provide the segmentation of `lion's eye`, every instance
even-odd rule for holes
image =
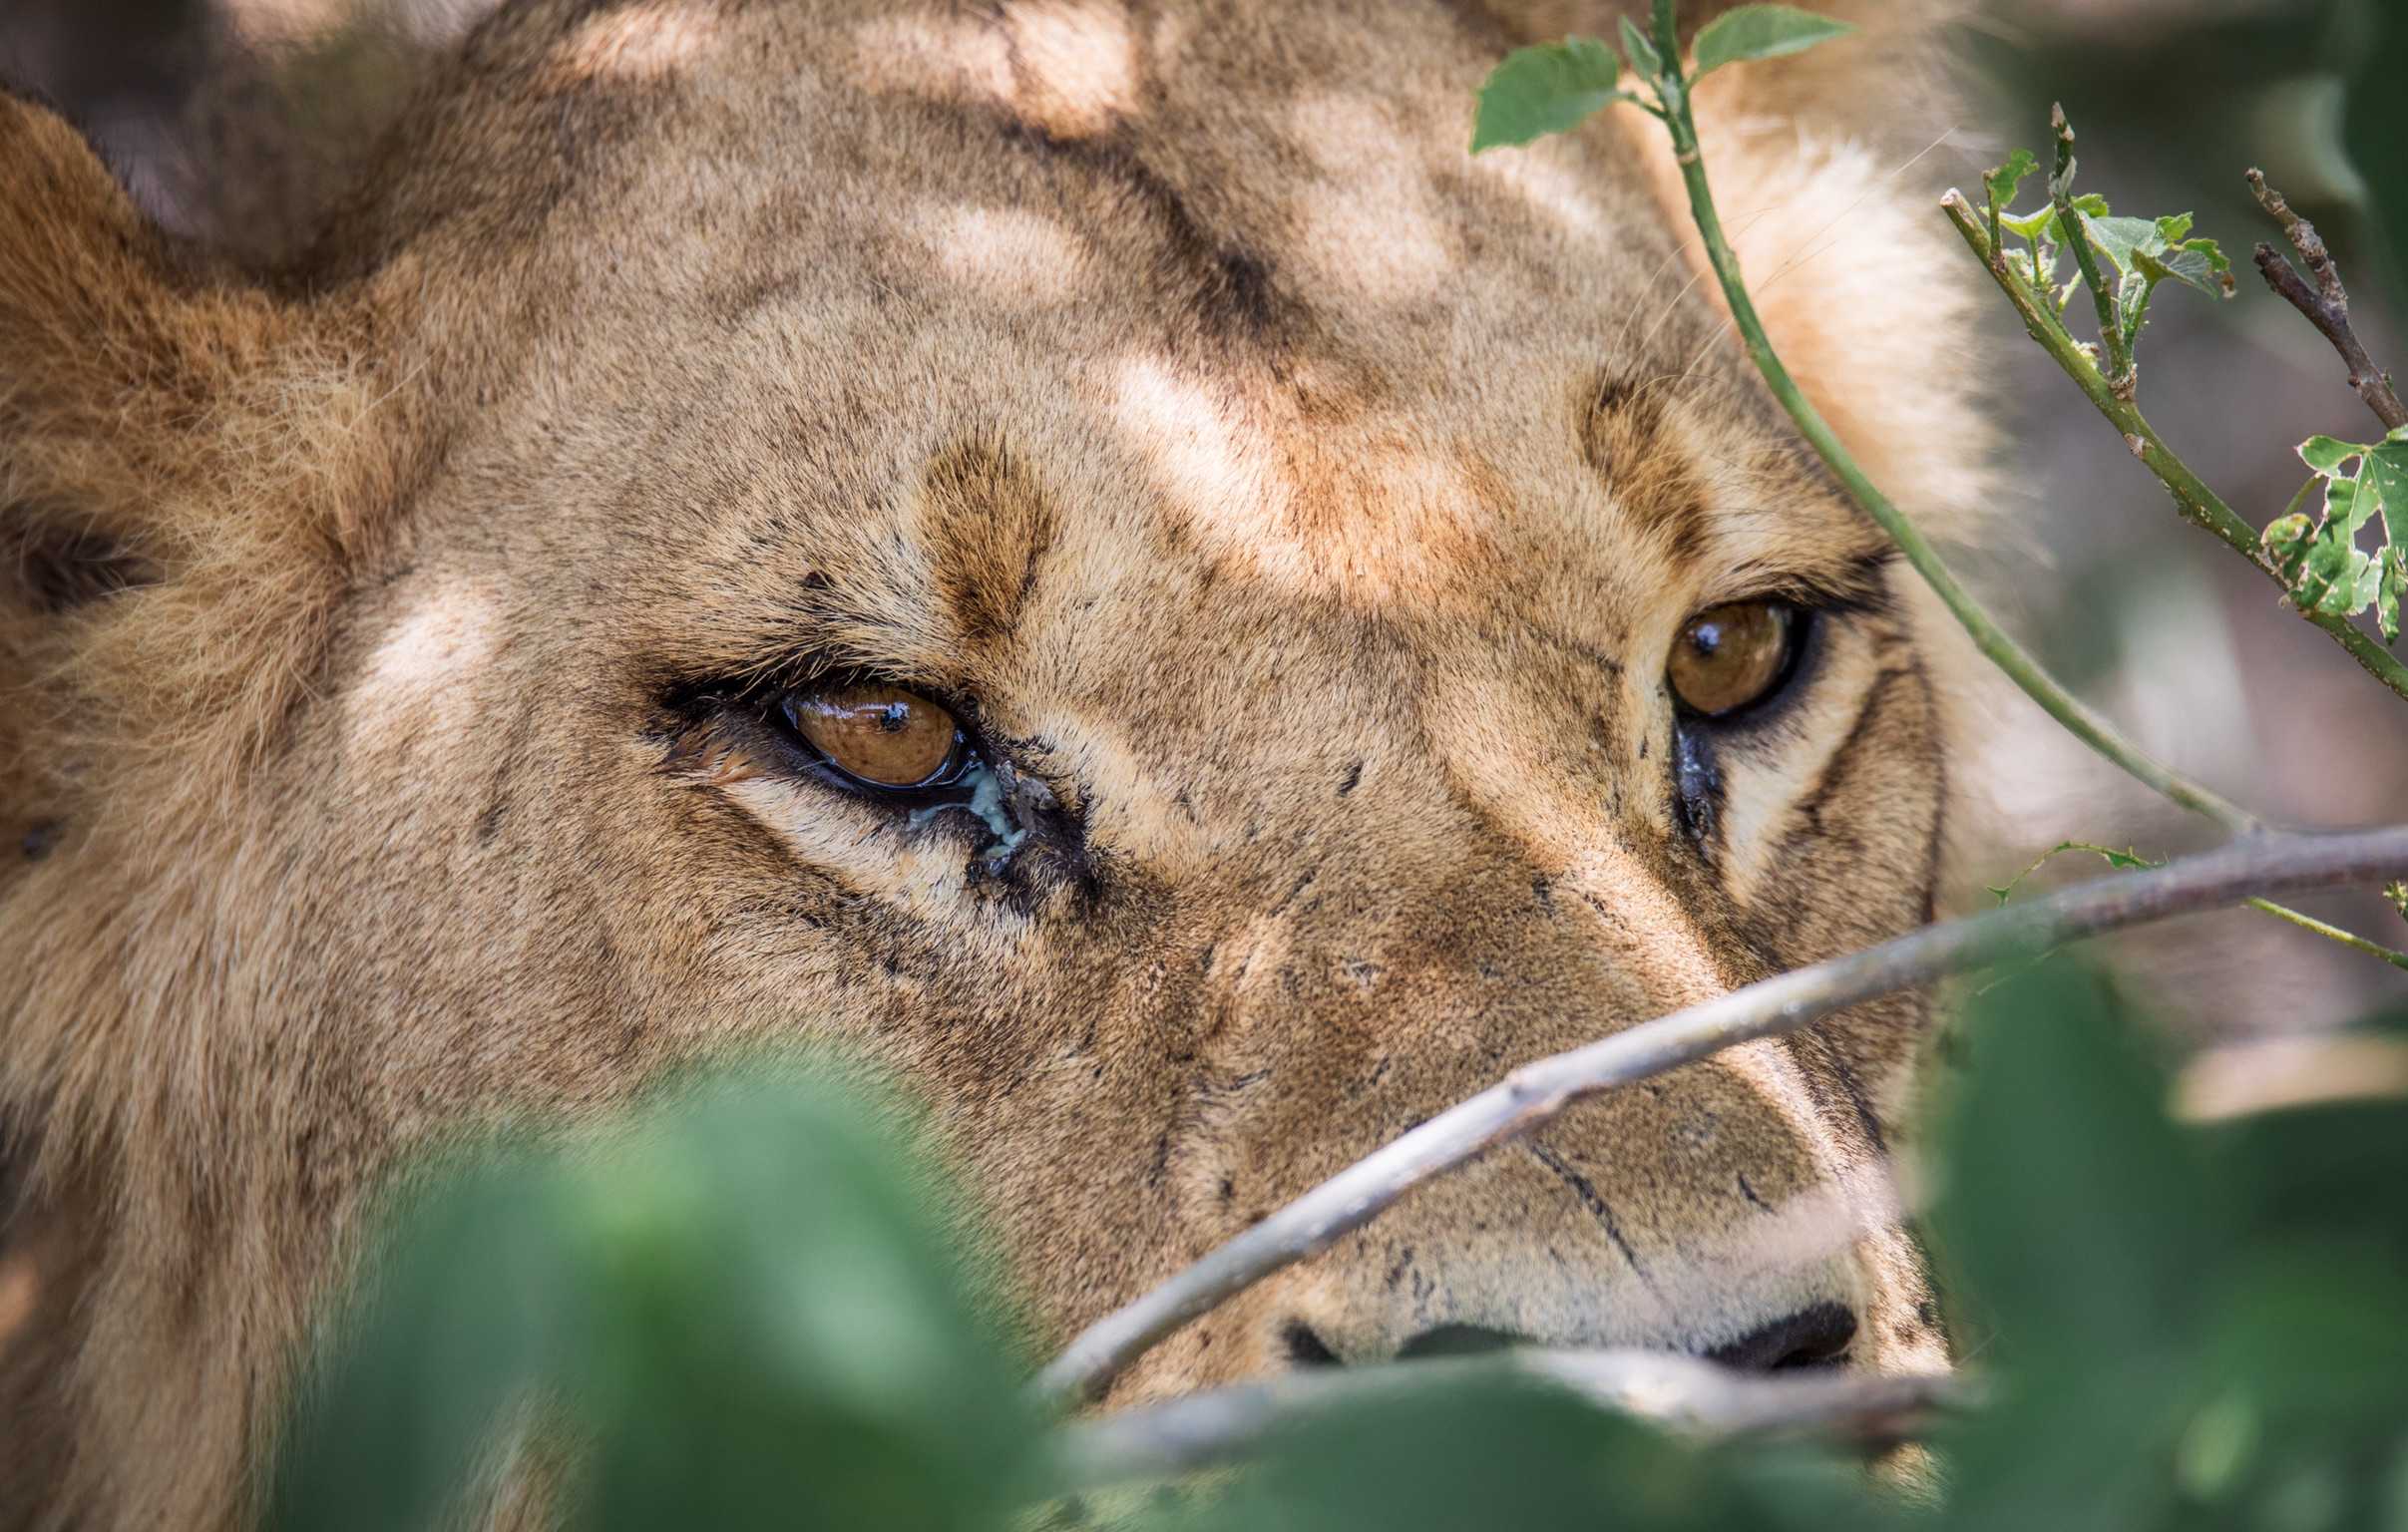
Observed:
[[[1668,666],[1669,681],[1677,698],[1688,710],[1711,719],[1731,714],[1766,697],[1788,676],[1800,626],[1798,609],[1785,601],[1749,600],[1712,607],[1689,619],[1675,643]]]
[[[843,773],[875,787],[908,789],[931,785],[946,776],[963,750],[962,734],[953,713],[927,698],[897,687],[865,684],[787,693],[781,705],[794,729]]]

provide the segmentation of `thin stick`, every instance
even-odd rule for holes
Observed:
[[[2382,946],[2350,932],[2283,906],[2254,898],[2246,901],[2248,908],[2269,915],[2346,947],[2404,969],[2408,969],[2408,955]]]
[[[2393,389],[2386,373],[2373,361],[2351,326],[2346,291],[2325,242],[2312,223],[2295,212],[2256,168],[2245,173],[2248,184],[2259,204],[2280,223],[2288,240],[2317,282],[2313,289],[2270,243],[2256,245],[2254,261],[2270,288],[2302,314],[2327,339],[2349,368],[2349,384],[2389,431],[2408,426],[2408,410]]]
[[[1942,209],[2016,309],[2030,335],[2051,356],[2119,432],[2136,458],[2162,482],[2183,518],[2215,535],[2287,592],[2287,583],[2262,556],[2255,531],[2212,492],[2163,440],[2133,402],[2118,396],[2065,328],[2052,307],[2002,261],[1996,261],[1983,221],[1960,192],[1952,190],[1941,198]],[[2311,610],[2300,615],[2332,637],[2361,667],[2403,699],[2408,701],[2408,667],[2343,615]]]
[[[1291,1202],[1134,1302],[1087,1328],[1038,1377],[1036,1387],[1064,1404],[1091,1400],[1154,1342],[1272,1273],[1326,1249],[1427,1180],[1549,1120],[1577,1100],[1665,1072],[1739,1043],[1795,1032],[1824,1016],[1870,999],[2074,940],[2182,914],[2238,904],[2251,897],[2389,880],[2408,868],[2408,826],[2337,836],[2256,836],[2156,871],[2115,876],[2025,904],[1919,930],[1863,952],[1778,976],[1515,1070],[1504,1081],[1435,1116]]]
[[[1937,1415],[1962,1408],[1978,1390],[1963,1375],[1827,1373],[1745,1374],[1696,1357],[1661,1352],[1515,1350],[1492,1357],[1433,1359],[1363,1368],[1314,1370],[1218,1389],[1069,1426],[1059,1441],[1065,1477],[1081,1489],[1174,1478],[1245,1458],[1314,1415],[1345,1406],[1419,1392],[1426,1396],[1482,1379],[1523,1378],[1562,1386],[1602,1406],[1705,1439],[1818,1433],[1878,1446],[1906,1439]]]

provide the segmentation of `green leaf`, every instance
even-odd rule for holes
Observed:
[[[1854,30],[1852,26],[1786,5],[1750,3],[1726,13],[1702,30],[1696,42],[1696,77],[1700,78],[1727,64],[1793,55]]]
[[[2381,560],[2381,574],[2376,594],[2376,608],[2379,629],[2386,645],[2396,642],[2400,631],[2400,608],[2402,595],[2408,592],[2408,557],[2397,544],[2385,550]]]
[[[2382,562],[2363,553],[2353,552],[2352,567],[2353,574],[2352,590],[2348,609],[2352,614],[2363,611],[2377,601],[2383,569]]]
[[[2367,452],[2369,448],[2322,435],[2314,435],[2302,442],[2296,450],[2303,462],[2315,472],[2331,477],[2340,475],[2343,463]]]
[[[2016,149],[2004,164],[1984,177],[1985,191],[1991,204],[2002,216],[2011,205],[2023,181],[2040,170],[2038,162],[2030,150]]]
[[[2349,544],[2345,522],[2329,518],[2309,545],[2293,590],[2294,603],[2303,611],[2331,610],[2327,603],[2337,587],[2347,591],[2355,577],[2351,562],[2354,551]]]
[[[2215,297],[2229,297],[2234,289],[2229,263],[2213,239],[2186,239],[2195,218],[2187,212],[2152,219],[2106,216],[2103,201],[2095,212],[2078,201],[2076,205],[2095,248],[2123,277],[2117,296],[2121,328],[2128,341],[2137,340],[2156,286],[2169,279]]]
[[[2032,212],[2024,214],[2002,213],[2002,226],[2008,232],[2029,241],[2042,237],[2055,228],[2055,208],[2045,206]]]
[[[2157,225],[2153,220],[2133,217],[2095,216],[2084,212],[2083,220],[2094,247],[2121,271],[2132,270],[2134,250],[2158,241]]]
[[[2361,497],[2370,485],[2379,496],[2387,543],[2394,549],[2408,550],[2408,432],[2395,432],[2366,453],[2360,476]]]
[[[2261,535],[2260,542],[2269,560],[2288,584],[2296,584],[2313,536],[2313,525],[2304,514],[2290,514],[2268,525]]]
[[[1569,1392],[1516,1379],[1501,1365],[1493,1377],[1474,1373],[1443,1386],[1370,1391],[1361,1402],[1314,1413],[1275,1433],[1259,1463],[1186,1518],[1139,1523],[1146,1532],[1461,1532],[1467,1528],[1614,1529],[1618,1532],[1699,1532],[1736,1528],[1885,1532],[1900,1525],[1860,1474],[1831,1459],[1785,1458],[1762,1447],[1703,1448],[1601,1409]]]
[[[2351,547],[2346,547],[2329,582],[2316,600],[2316,610],[2332,616],[2354,616],[2374,602],[2374,560]],[[2317,566],[2313,554],[2309,554],[2309,570]]]
[[[1658,80],[1663,74],[1663,60],[1655,45],[1629,17],[1625,16],[1620,21],[1620,36],[1624,52],[1634,73],[1651,82]]]
[[[2161,252],[2155,252],[2162,263],[2165,274],[2211,297],[2227,298],[2233,295],[2234,287],[2230,264],[2215,240],[2202,237],[2165,245]]]
[[[1571,37],[1560,43],[1521,48],[1508,55],[1493,69],[1480,90],[1471,149],[1474,154],[1490,148],[1526,144],[1549,134],[1569,131],[1611,102],[1632,99],[1616,89],[1620,73],[1619,60],[1605,44],[1593,38]]]
[[[2027,239],[2037,238],[2056,243],[2063,243],[2063,232],[2058,211],[2052,202],[2027,213],[2002,217],[2002,224],[2007,231]],[[2089,221],[2094,221],[2108,213],[2109,204],[2104,196],[2097,193],[2085,193],[2072,198],[2072,206]]]
[[[2373,514],[2380,502],[2379,497],[2361,478],[2339,477],[2326,480],[2326,520],[2339,526],[2352,538]]]
[[[953,1239],[976,1228],[899,1127],[907,1116],[893,1100],[858,1098],[837,1082],[757,1079],[667,1094],[605,1153],[516,1154],[449,1181],[415,1208],[315,1382],[278,1482],[273,1526],[286,1529],[417,1529],[485,1518],[446,1517],[495,1427],[541,1408],[576,1446],[561,1490],[577,1514],[553,1523],[582,1532],[628,1532],[665,1526],[909,1527],[948,1532],[1004,1527],[1015,1502],[1048,1478],[1019,1363],[1004,1350],[1003,1296],[994,1280],[953,1253]]]
[[[1944,1125],[1938,1204],[1932,1216],[1936,1242],[1961,1273],[1960,1291],[1996,1329],[1984,1357],[2008,1385],[1987,1418],[1972,1425],[1952,1454],[1949,1528],[1970,1532],[2008,1528],[2157,1529],[2181,1524],[2143,1513],[2192,1413],[2184,1396],[2204,1366],[2198,1340],[2213,1295],[2201,1278],[2225,1240],[2220,1189],[2203,1174],[2205,1155],[2164,1110],[2168,1081],[2148,1032],[2125,1013],[2105,984],[2061,958],[1998,983],[1976,1000],[1960,1030],[1964,1045],[1959,1091]]]

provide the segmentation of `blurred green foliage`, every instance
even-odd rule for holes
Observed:
[[[607,1149],[543,1154],[521,1146],[440,1169],[404,1215],[351,1323],[309,1392],[276,1490],[275,1525],[357,1531],[434,1525],[504,1434],[539,1418],[569,1525],[598,1529],[766,1524],[838,1527],[994,1528],[1034,1491],[1038,1420],[1023,1399],[996,1285],[961,1255],[962,1210],[907,1143],[908,1113],[877,1093],[855,1094],[828,1077],[774,1072],[777,1083],[689,1085],[670,1091]]]
[[[1930,1229],[1991,1401],[1936,1436],[1937,1498],[1883,1489],[1840,1447],[1690,1444],[1524,1381],[1496,1381],[1379,1398],[1304,1420],[1236,1478],[1127,1512],[1163,1532],[1498,1527],[2082,1529],[2408,1530],[2408,1101],[2297,1107],[2203,1129],[2169,1115],[2170,1073],[2149,1030],[2087,969],[2056,961],[1995,986],[1965,1020],[1953,1075],[1936,1087],[1939,1199]],[[279,1481],[275,1524],[291,1530],[429,1526],[457,1497],[498,1430],[537,1421],[567,1526],[1005,1527],[1037,1525],[1075,1496],[1019,1386],[1031,1359],[1014,1351],[992,1271],[961,1253],[965,1216],[909,1145],[908,1115],[816,1076],[796,1084],[724,1084],[673,1091],[606,1149],[545,1155],[522,1148],[455,1166],[415,1199],[301,1409]]]

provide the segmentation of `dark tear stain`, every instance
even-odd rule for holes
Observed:
[[[1710,852],[1715,837],[1724,789],[1712,749],[1698,730],[1675,728],[1675,805],[1683,831],[1701,852]]]

